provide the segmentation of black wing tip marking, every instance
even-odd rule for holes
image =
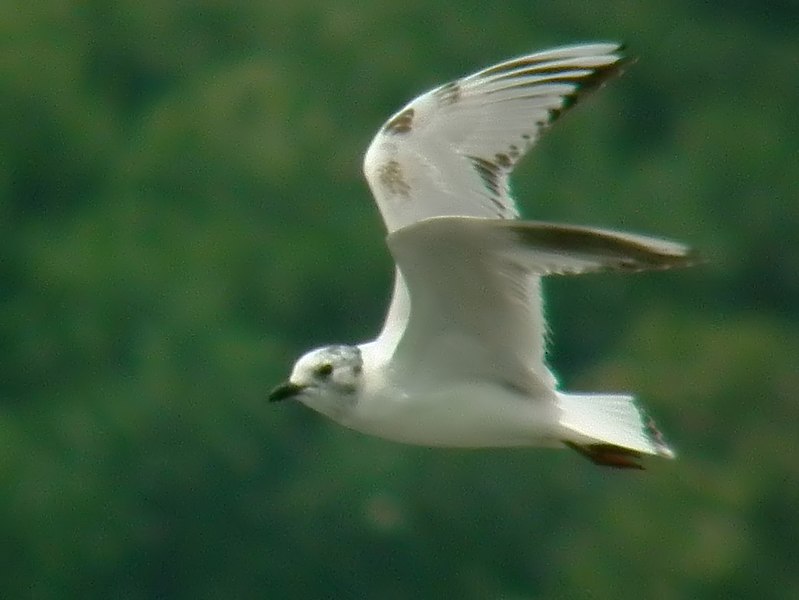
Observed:
[[[549,81],[574,85],[573,91],[564,95],[562,105],[558,108],[550,109],[549,125],[555,121],[558,117],[594,91],[602,87],[609,81],[619,76],[637,60],[621,55],[627,47],[623,44],[618,44],[613,50],[601,55],[616,58],[606,65],[580,67],[579,64],[565,66],[557,63],[566,59],[543,57],[536,55],[520,58],[491,67],[481,72],[479,76],[495,79],[514,79],[524,75],[537,76],[544,76],[544,79],[529,83],[520,83],[519,87],[534,87],[548,82],[546,76],[552,77]]]
[[[621,76],[631,64],[635,63],[635,59],[630,59],[626,57],[621,57],[616,61],[607,65],[595,68],[590,74],[580,77],[575,78],[572,82],[575,86],[574,92],[563,97],[562,107],[550,110],[550,123],[554,122],[564,113],[580,102],[581,100],[597,90],[605,86],[608,82]]]

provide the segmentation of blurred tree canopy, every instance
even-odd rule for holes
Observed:
[[[503,2],[334,2],[7,0],[0,7],[0,512],[2,598],[574,598],[799,597],[795,552],[799,493],[793,460],[798,454],[799,155],[797,6],[791,2]],[[501,59],[550,45],[595,39],[624,39],[639,60],[625,75],[557,125],[519,170],[514,187],[527,216],[655,233],[687,241],[705,253],[709,263],[691,271],[630,277],[596,276],[548,281],[554,364],[569,389],[633,390],[646,400],[681,454],[675,463],[653,461],[645,474],[601,471],[570,453],[541,450],[451,451],[400,446],[346,431],[297,406],[268,407],[263,400],[299,352],[322,343],[368,340],[378,329],[390,290],[391,267],[380,222],[360,173],[361,154],[381,121],[420,91]]]

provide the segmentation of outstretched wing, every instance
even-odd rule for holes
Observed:
[[[539,276],[600,271],[635,271],[689,266],[696,259],[687,246],[667,240],[594,228],[528,221],[487,219],[468,217],[438,217],[425,220],[401,229],[387,237],[389,248],[404,276],[412,307],[410,315],[392,358],[395,368],[411,372],[418,378],[474,377],[491,380],[528,390],[541,386],[552,389],[554,380],[544,363],[543,344],[532,343],[535,335],[543,338],[543,322],[537,301]]]
[[[431,216],[457,215],[496,218],[515,218],[518,214],[508,187],[508,176],[521,158],[533,145],[543,130],[585,94],[618,72],[622,63],[621,45],[613,43],[593,43],[555,48],[506,61],[464,78],[443,85],[416,98],[387,121],[374,138],[365,156],[364,172],[389,232]]]
[[[509,191],[508,178],[515,165],[534,144],[542,132],[579,99],[619,72],[622,64],[621,45],[614,43],[590,43],[550,49],[506,61],[432,90],[415,99],[386,122],[373,140],[365,155],[364,172],[389,232],[431,217],[453,215],[493,218],[514,218],[519,215]],[[410,308],[407,288],[398,269],[396,274],[393,296],[383,329],[375,346],[389,358],[405,329]],[[527,284],[531,312],[538,315],[536,326],[527,332],[540,355],[544,349],[544,326],[537,278],[532,278]]]

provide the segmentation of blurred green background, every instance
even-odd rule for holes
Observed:
[[[4,598],[665,598],[799,598],[797,457],[799,453],[799,317],[799,167],[799,11],[793,1],[605,2],[319,1],[5,0],[0,7],[0,596]],[[268,406],[264,398],[303,350],[329,342],[361,342],[379,331],[393,275],[378,215],[359,170],[362,153],[381,121],[419,92],[499,60],[551,45],[598,39],[624,40],[638,61],[627,73],[559,122],[518,170],[515,189],[525,216],[625,229],[670,237],[695,245],[710,261],[700,268],[672,273],[549,280],[553,364],[570,390],[636,391],[681,454],[676,462],[651,460],[645,473],[600,470],[573,453],[547,450],[458,451],[417,448],[371,439],[331,424],[299,405]]]

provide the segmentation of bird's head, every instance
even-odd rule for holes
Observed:
[[[360,349],[355,346],[335,345],[315,349],[305,354],[296,362],[288,381],[274,388],[269,396],[269,401],[274,402],[290,399],[295,399],[336,421],[355,404],[361,380],[363,362]]]

